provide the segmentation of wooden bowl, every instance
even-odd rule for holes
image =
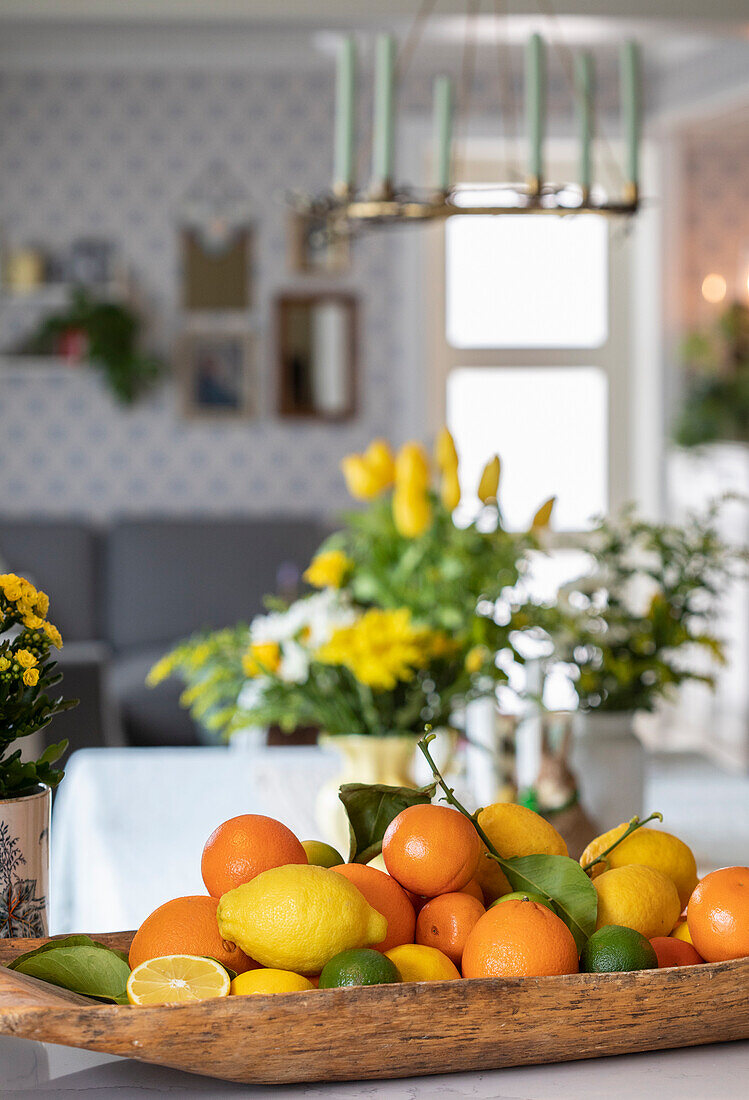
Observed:
[[[195,1005],[134,1008],[99,1004],[16,973],[0,969],[0,1034],[96,1050],[239,1083],[279,1083],[403,1077],[553,1062],[749,1038],[749,959],[728,962],[621,974],[455,981],[338,989],[270,996],[229,997]],[[6,962],[46,941],[0,941],[0,963]],[[127,950],[134,933],[97,935],[102,942]]]

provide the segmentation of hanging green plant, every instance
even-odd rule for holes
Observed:
[[[72,342],[79,344],[79,355],[101,370],[112,392],[120,402],[129,405],[144,395],[163,375],[165,368],[163,359],[140,350],[142,321],[130,307],[118,302],[97,299],[84,289],[79,288],[74,291],[70,304],[64,309],[45,318],[38,329],[24,345],[23,352],[32,355],[58,355]]]
[[[692,332],[686,339],[682,353],[686,364],[687,376],[684,399],[674,427],[674,439],[679,445],[687,447],[719,441],[736,441],[749,443],[749,309],[740,303],[732,303],[709,330]]]

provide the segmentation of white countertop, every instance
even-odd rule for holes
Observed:
[[[69,1098],[80,1094],[90,1098],[114,1096],[119,1100],[146,1095],[202,1095],[221,1100],[244,1097],[275,1098],[328,1097],[343,1100],[385,1097],[389,1100],[414,1100],[418,1097],[519,1100],[633,1100],[657,1096],[658,1100],[704,1100],[713,1095],[725,1100],[746,1100],[749,1075],[749,1041],[552,1065],[399,1080],[277,1086],[237,1086],[119,1058],[17,1039],[0,1038],[0,1092],[3,1098],[17,1096]]]

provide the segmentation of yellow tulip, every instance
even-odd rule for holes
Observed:
[[[428,488],[430,477],[428,456],[422,445],[414,441],[404,444],[401,448],[395,461],[395,475],[396,489],[402,489],[408,491],[423,491]]]
[[[440,495],[445,508],[452,512],[458,507],[461,497],[461,490],[456,467],[445,470],[442,476],[440,486]]]
[[[496,454],[486,465],[482,473],[478,489],[478,495],[480,500],[485,504],[492,500],[496,499],[498,490],[500,474],[500,459]]]
[[[458,469],[458,457],[453,438],[447,427],[443,427],[439,433],[435,447],[435,460],[438,467],[443,473]]]
[[[390,445],[386,440],[379,438],[372,441],[369,445],[363,456],[364,461],[380,480],[383,490],[390,487],[393,483],[395,470],[395,461]]]
[[[556,497],[552,496],[538,509],[532,521],[531,528],[531,532],[538,532],[549,528],[552,512],[556,501]]]
[[[361,500],[370,500],[379,495],[385,487],[380,476],[365,460],[363,456],[358,454],[352,454],[345,457],[341,462],[341,466],[349,493],[355,498]]]
[[[328,551],[324,551],[316,555],[303,575],[303,579],[316,588],[340,588],[346,575],[354,564],[342,550],[333,549]]]
[[[393,516],[398,533],[407,538],[415,538],[420,536],[429,528],[432,517],[432,511],[429,499],[425,492],[396,486],[393,496]]]
[[[276,642],[259,642],[252,643],[249,649],[242,658],[243,670],[248,677],[257,677],[277,672],[281,662],[281,656],[280,645]]]

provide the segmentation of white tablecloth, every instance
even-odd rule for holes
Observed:
[[[339,765],[335,755],[318,748],[261,748],[125,749],[94,749],[78,751],[70,759],[53,810],[50,898],[50,932],[107,931],[136,928],[154,908],[173,897],[206,892],[199,871],[204,842],[218,824],[241,813],[261,813],[281,819],[303,840],[319,836],[314,817],[314,800],[321,784],[334,775]]]

